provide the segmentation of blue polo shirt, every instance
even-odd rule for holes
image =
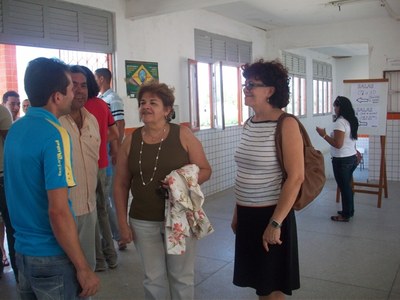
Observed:
[[[25,116],[14,123],[8,133],[4,148],[4,173],[6,198],[10,216],[15,232],[15,250],[19,253],[30,256],[51,256],[63,254],[64,252],[57,242],[51,227],[48,211],[48,190],[71,187],[76,185],[72,170],[71,145],[68,133],[60,124],[57,118],[47,110],[37,107],[31,107]],[[71,211],[73,206],[69,203]]]

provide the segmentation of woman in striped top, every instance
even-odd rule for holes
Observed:
[[[260,60],[252,64],[247,64],[242,67],[246,82],[244,86],[245,104],[253,109],[255,114],[247,120],[244,126],[240,143],[235,154],[235,160],[237,164],[237,173],[235,186],[236,200],[236,205],[232,221],[232,229],[236,235],[234,276],[233,283],[238,286],[255,288],[259,299],[284,299],[284,294],[291,295],[293,290],[300,288],[296,221],[292,207],[304,178],[303,142],[298,124],[293,118],[285,118],[283,122],[282,134],[283,138],[282,145],[285,170],[289,176],[282,186],[282,172],[277,160],[275,144],[275,131],[278,119],[289,102],[289,80],[287,71],[280,62]]]

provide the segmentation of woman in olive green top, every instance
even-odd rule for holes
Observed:
[[[208,180],[211,174],[211,169],[200,142],[193,134],[189,128],[170,123],[171,119],[174,115],[173,107],[174,101],[173,89],[164,84],[153,82],[142,84],[138,94],[139,115],[144,126],[136,129],[133,134],[126,137],[118,154],[114,187],[114,194],[121,236],[121,240],[126,243],[134,242],[140,256],[145,275],[144,286],[146,299],[194,299],[194,267],[196,239],[192,237],[186,239],[186,253],[179,255],[166,255],[165,245],[162,234],[164,226],[165,195],[162,188],[162,180],[172,171],[180,168],[188,164],[196,164],[199,168],[198,180],[199,184]],[[129,189],[131,190],[133,198],[129,213],[129,225],[127,221],[127,214]]]

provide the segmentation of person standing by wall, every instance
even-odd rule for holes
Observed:
[[[88,297],[95,294],[99,287],[99,280],[87,262],[81,248],[71,205],[68,195],[68,189],[76,185],[72,169],[71,145],[68,133],[61,125],[57,118],[70,113],[74,95],[71,77],[68,66],[58,60],[43,58],[38,58],[29,62],[24,79],[25,89],[32,105],[26,116],[14,124],[7,135],[4,152],[4,174],[6,198],[11,220],[15,230],[15,245],[17,265],[19,270],[19,294],[22,299],[50,298],[55,299],[76,299],[80,297]],[[38,276],[46,280],[37,280]]]
[[[86,76],[83,70],[77,66],[70,67],[73,86],[74,98],[72,102],[70,113],[59,118],[60,123],[68,132],[71,138],[72,145],[73,171],[78,185],[70,190],[69,196],[72,202],[72,206],[75,213],[79,239],[82,247],[83,252],[92,270],[95,270],[96,264],[95,241],[95,232],[97,220],[96,199],[96,194],[100,138],[99,127],[96,118],[83,107],[87,101],[88,95]]]
[[[124,115],[124,106],[123,101],[111,88],[112,74],[110,70],[106,68],[100,68],[95,71],[95,78],[100,90],[99,98],[103,99],[106,102],[110,109],[118,128],[119,136],[119,140],[121,144],[124,137],[125,124]]]
[[[105,271],[107,266],[113,268],[117,266],[117,254],[113,243],[110,220],[106,206],[107,204],[106,173],[106,169],[109,163],[107,152],[107,142],[116,141],[110,144],[110,149],[111,157],[116,157],[118,150],[118,130],[110,110],[105,102],[97,97],[99,92],[99,88],[96,82],[95,77],[91,70],[84,66],[79,66],[84,70],[86,74],[88,93],[88,100],[84,107],[95,116],[99,125],[101,142],[100,147],[99,159],[98,163],[99,169],[97,187],[96,191],[97,197],[96,197],[98,221],[96,228],[96,271]],[[102,229],[100,236],[100,228]]]
[[[110,143],[110,152],[112,155],[112,147],[116,147],[115,142],[118,146],[123,142],[125,128],[124,111],[124,105],[122,99],[111,88],[112,74],[110,70],[106,68],[100,68],[95,71],[95,78],[100,90],[99,98],[103,99],[109,107],[116,123],[119,134],[119,141],[114,141]],[[114,198],[112,193],[113,187],[112,187],[114,168],[116,161],[115,157],[111,155],[107,169],[106,188],[106,202],[108,215],[113,237],[118,243],[119,249],[122,250],[126,249],[126,245],[120,241],[120,237],[116,215]]]
[[[333,103],[335,115],[334,127],[331,135],[327,135],[325,128],[315,127],[318,133],[331,147],[332,164],[333,168],[334,176],[341,193],[342,205],[342,210],[338,211],[338,215],[332,216],[330,220],[340,222],[348,222],[354,215],[354,195],[352,187],[352,179],[353,173],[357,166],[356,145],[359,124],[350,100],[347,98],[342,96],[338,96]]]
[[[280,62],[260,60],[252,64],[247,64],[242,67],[246,81],[244,85],[245,105],[249,106],[256,112],[244,125],[241,140],[234,155],[237,166],[237,172],[235,184],[236,204],[232,220],[232,230],[236,234],[234,270],[233,283],[238,286],[254,288],[260,299],[284,299],[284,294],[291,295],[292,291],[300,287],[296,220],[293,206],[304,178],[304,165],[303,142],[298,123],[292,118],[284,118],[282,125],[282,145],[283,159],[287,178],[282,185],[282,171],[276,155],[275,134],[278,119],[289,102],[288,72]]]
[[[7,241],[10,259],[16,281],[18,282],[18,270],[15,263],[15,257],[14,242],[15,244],[14,231],[9,216],[5,195],[4,187],[3,166],[3,160],[4,142],[7,134],[12,124],[12,117],[10,111],[4,106],[0,105],[0,212],[1,216],[0,227],[0,242],[2,258],[0,262],[0,277],[4,266],[9,266],[9,264],[4,246],[4,234],[6,229],[7,235]]]
[[[22,110],[25,115],[27,112],[27,111],[31,105],[29,99],[26,99],[22,101]]]
[[[20,102],[20,98],[18,93],[14,91],[7,91],[3,96],[3,105],[7,107],[12,115],[13,121],[15,121],[19,118]]]

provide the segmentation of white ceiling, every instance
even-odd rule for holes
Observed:
[[[295,26],[328,24],[359,19],[382,18],[393,18],[400,22],[400,0],[341,0],[337,1],[325,0],[244,0],[240,1],[226,0],[127,0],[127,16],[133,19],[192,9],[202,8],[206,10],[267,31],[275,28]],[[353,45],[332,45],[332,47],[313,48],[313,50],[335,57],[361,55],[368,55],[368,46],[365,44],[355,44]]]

